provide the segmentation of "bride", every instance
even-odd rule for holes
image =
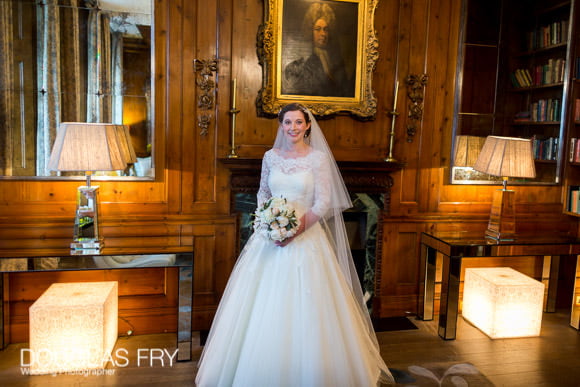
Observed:
[[[382,383],[394,383],[393,377],[382,359],[351,256],[341,211],[351,206],[349,195],[321,130],[311,113],[302,105],[294,103],[284,106],[278,116],[280,124],[274,147],[265,153],[262,165],[260,188],[257,196],[259,209],[270,197],[284,197],[294,206],[300,224],[295,235],[280,242],[270,240],[267,233],[257,231],[253,234],[240,254],[220,303],[198,366],[196,381],[197,386],[299,387],[346,386],[376,386]]]

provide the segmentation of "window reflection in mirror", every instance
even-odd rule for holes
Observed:
[[[153,178],[152,148],[154,133],[152,101],[152,0],[115,0],[111,1],[87,0],[0,0],[0,12],[4,17],[0,19],[0,176],[31,178],[35,176],[56,176],[57,172],[47,170],[48,160],[60,122],[96,122],[128,125],[138,161],[124,171],[96,172],[97,179],[142,177]]]
[[[464,0],[461,34],[458,52],[457,81],[457,90],[455,106],[454,127],[454,134],[451,175],[452,183],[460,184],[491,183],[495,177],[476,171],[472,168],[486,137],[494,132],[495,118],[495,102],[499,53],[500,14],[501,0],[494,0],[489,4],[479,0]]]

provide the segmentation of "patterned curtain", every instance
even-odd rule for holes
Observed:
[[[37,6],[37,19],[38,32],[37,55],[39,64],[38,79],[38,111],[37,134],[37,175],[42,176],[50,175],[47,165],[56,134],[56,129],[60,121],[60,109],[61,105],[60,94],[60,19],[56,0],[46,0]]]
[[[37,47],[38,69],[38,103],[37,142],[37,176],[47,176],[55,173],[48,170],[47,166],[58,126],[60,122],[77,121],[84,121],[86,116],[83,100],[83,80],[81,68],[81,51],[79,35],[79,17],[78,0],[41,0],[37,7],[38,42]]]
[[[62,103],[61,110],[61,122],[77,122],[84,121],[86,117],[86,108],[83,96],[86,91],[84,89],[84,71],[82,71],[80,32],[80,14],[82,11],[77,8],[77,0],[67,0],[67,6],[62,8],[60,12],[61,17],[60,19],[62,35],[60,41],[61,52],[60,57],[61,62],[60,65],[61,73],[66,75],[61,78]]]
[[[0,4],[0,175],[12,175],[12,131],[15,127],[13,98],[15,97],[15,88],[13,74],[13,60],[12,7],[12,3],[2,1]]]
[[[111,54],[110,19],[109,15],[103,14],[97,6],[89,11],[88,24],[88,61],[87,66],[88,70],[87,103],[87,122],[111,122],[112,118],[112,87]]]
[[[117,124],[123,124],[123,36],[121,32],[113,32],[111,37],[112,74],[112,123]]]

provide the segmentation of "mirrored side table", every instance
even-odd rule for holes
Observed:
[[[0,299],[2,303],[0,310],[0,349],[4,349],[8,344],[5,330],[7,330],[9,305],[8,285],[6,286],[3,273],[55,271],[72,271],[134,269],[143,268],[177,268],[178,276],[177,336],[178,361],[190,361],[192,352],[192,335],[191,331],[192,315],[193,275],[193,253],[192,253],[124,254],[112,249],[105,248],[99,255],[43,254],[42,256],[12,257],[4,256],[0,257]]]

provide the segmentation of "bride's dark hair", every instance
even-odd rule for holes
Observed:
[[[306,107],[298,103],[291,103],[286,105],[282,108],[278,114],[278,119],[281,124],[283,122],[284,116],[287,112],[294,111],[298,111],[302,112],[304,116],[307,123],[310,123],[311,121]]]

